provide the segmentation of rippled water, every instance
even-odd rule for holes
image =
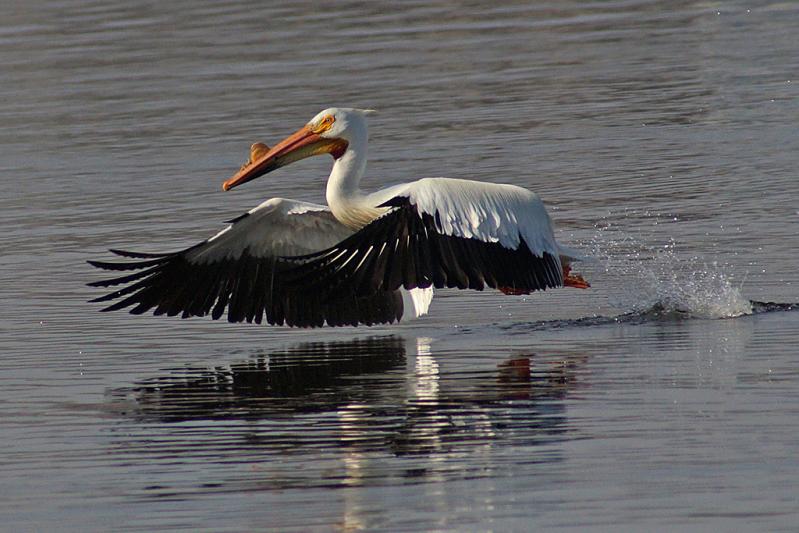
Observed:
[[[2,222],[0,404],[2,435],[0,513],[8,530],[332,530],[526,530],[534,528],[793,530],[799,519],[798,315],[791,304],[799,301],[795,254],[799,239],[797,6],[794,2],[629,2],[328,4],[297,2],[277,8],[254,2],[18,2],[7,8],[0,23]],[[109,246],[166,251],[192,244],[270,195],[321,201],[329,160],[310,159],[223,195],[219,190],[256,140],[273,144],[328,104],[378,108],[373,121],[368,188],[433,175],[515,183],[538,191],[550,207],[560,239],[598,258],[579,269],[593,284],[589,291],[561,290],[524,297],[439,291],[429,317],[391,327],[309,331],[98,312],[86,283],[98,278],[84,260],[102,257]]]

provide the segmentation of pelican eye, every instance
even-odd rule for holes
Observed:
[[[335,121],[335,117],[332,115],[326,115],[319,123],[314,129],[314,133],[321,133],[329,130],[332,126]]]

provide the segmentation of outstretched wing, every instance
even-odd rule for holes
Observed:
[[[335,299],[327,299],[303,286],[290,287],[284,281],[285,269],[291,266],[281,256],[307,253],[328,247],[351,235],[352,231],[340,224],[324,206],[281,199],[271,199],[231,222],[229,226],[213,237],[182,251],[166,254],[150,254],[113,250],[117,255],[136,260],[123,262],[88,261],[92,265],[105,270],[133,272],[89,284],[98,287],[123,286],[92,301],[97,302],[114,302],[102,311],[112,311],[130,307],[133,314],[141,314],[153,309],[155,315],[210,316],[218,320],[226,311],[229,322],[252,322],[305,327],[389,323],[397,320],[403,315],[403,298],[400,291],[383,291],[366,295],[341,295]]]
[[[517,293],[525,293],[563,285],[563,272],[549,217],[538,195],[519,187],[440,178],[429,178],[393,188],[374,198],[376,206],[391,208],[388,212],[337,244],[321,251],[287,259],[296,263],[297,267],[287,275],[288,283],[315,287],[321,291],[363,295],[403,288],[450,287],[481,290],[486,286]]]

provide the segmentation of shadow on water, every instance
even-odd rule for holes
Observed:
[[[429,475],[436,479],[490,476],[519,462],[511,450],[517,446],[539,446],[571,439],[564,398],[577,383],[583,356],[547,357],[527,353],[481,358],[468,368],[447,368],[449,357],[436,358],[428,339],[390,336],[339,342],[303,343],[282,351],[254,352],[243,361],[217,367],[168,369],[165,374],[109,393],[111,409],[122,419],[115,452],[149,461],[148,456],[167,461],[191,461],[192,456],[211,462],[271,463],[269,481],[252,489],[318,486],[347,486],[364,483],[420,482]],[[381,459],[359,468],[357,473],[331,474],[325,457],[350,461],[354,455]],[[468,459],[475,451],[503,447],[510,451],[506,465],[501,454],[493,456],[490,463]],[[552,450],[524,457],[530,463],[560,460]],[[302,471],[287,469],[294,459],[302,464]]]

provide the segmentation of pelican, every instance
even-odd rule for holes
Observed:
[[[225,192],[289,164],[311,156],[329,154],[335,159],[326,187],[327,206],[275,197],[234,219],[219,233],[193,246],[175,253],[153,254],[116,250],[110,251],[133,261],[112,262],[88,261],[97,268],[133,272],[89,284],[96,287],[123,286],[92,301],[116,301],[102,311],[129,308],[134,315],[154,309],[154,314],[222,317],[226,309],[228,321],[309,327],[388,323],[426,314],[435,288],[482,289],[487,287],[516,295],[559,287],[587,288],[589,284],[580,276],[571,273],[571,261],[582,259],[579,253],[556,243],[550,218],[538,194],[517,186],[444,178],[426,178],[368,193],[358,187],[366,170],[368,137],[367,118],[374,111],[348,108],[328,108],[314,116],[306,125],[271,148],[259,143],[252,145],[249,161],[221,186]]]

